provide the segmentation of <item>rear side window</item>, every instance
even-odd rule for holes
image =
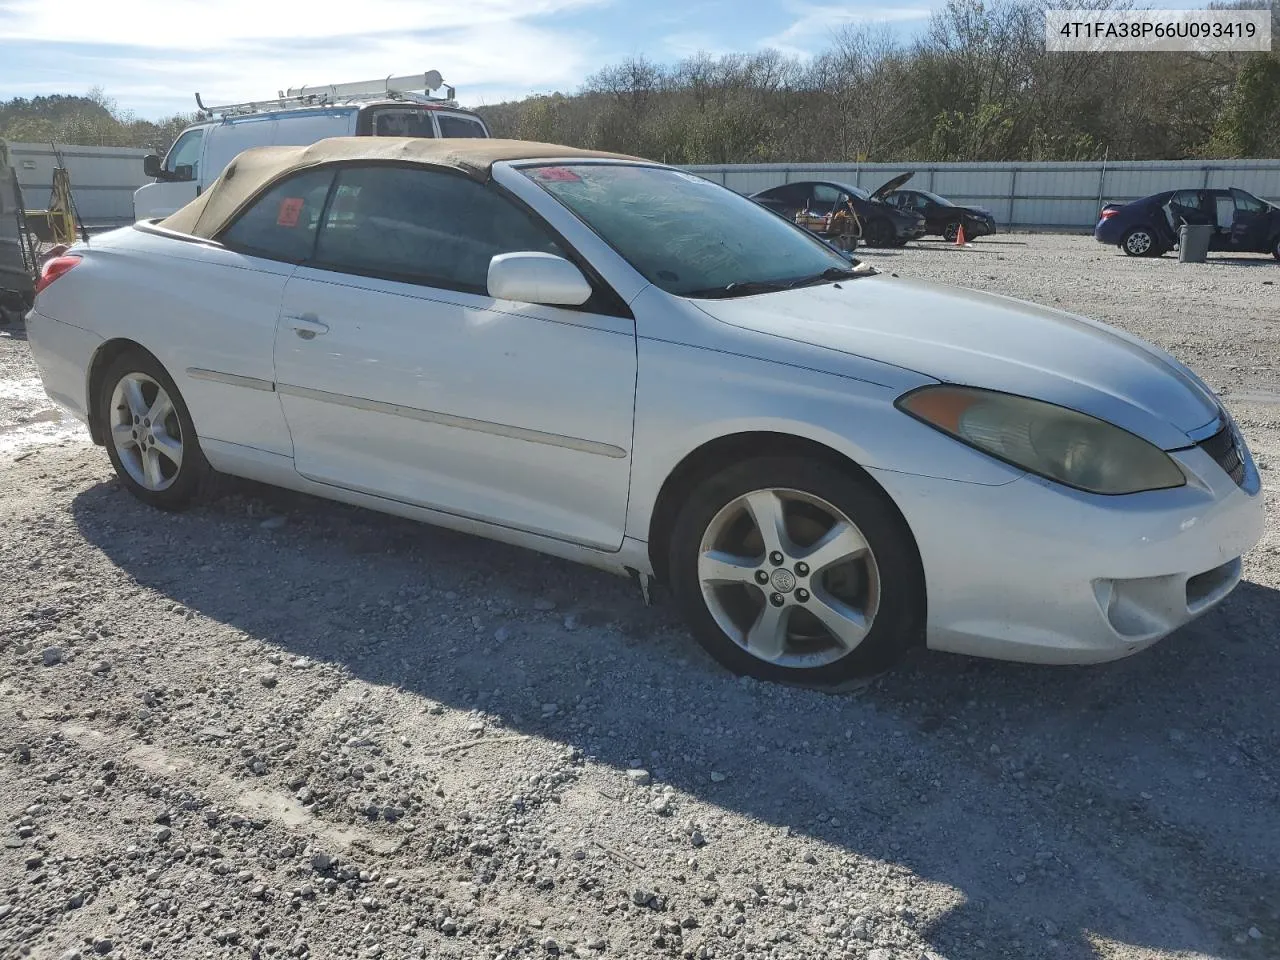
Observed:
[[[1232,189],[1231,192],[1235,205],[1236,209],[1250,213],[1263,213],[1267,211],[1267,206],[1264,202],[1240,189]]]
[[[540,251],[565,256],[562,250],[543,226],[500,194],[464,176],[416,168],[383,165],[345,168],[340,172],[333,200],[318,239],[314,265],[329,269],[419,283],[485,295],[489,262],[496,254],[520,251]]]
[[[437,119],[440,129],[440,137],[445,138],[483,138],[487,136],[485,129],[479,122],[471,118],[463,116],[443,114],[438,114]]]
[[[372,132],[374,136],[395,137],[433,138],[437,135],[432,124],[431,111],[411,108],[391,108],[374,111],[372,117]]]
[[[219,240],[227,247],[252,255],[291,262],[300,262],[309,258],[313,250],[320,217],[335,173],[333,168],[324,168],[292,176],[270,188],[255,201],[220,235]]]

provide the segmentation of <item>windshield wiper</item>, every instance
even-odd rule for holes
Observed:
[[[870,274],[864,271],[858,271],[852,268],[830,267],[820,273],[796,278],[772,281],[744,281],[732,282],[721,287],[699,289],[685,293],[686,297],[711,299],[718,298],[729,298],[789,290],[805,286],[850,279]]]
[[[831,267],[818,274],[800,278],[789,282],[786,288],[791,289],[805,286],[856,278],[867,274],[856,272],[853,268]]]
[[[703,298],[707,299],[739,297],[785,290],[791,288],[792,281],[736,281],[720,287],[706,288],[688,292],[683,295],[692,298]]]

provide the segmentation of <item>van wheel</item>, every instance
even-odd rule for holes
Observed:
[[[102,378],[96,409],[99,430],[118,478],[133,495],[149,505],[166,511],[185,508],[195,497],[208,470],[187,406],[167,371],[152,355],[136,349],[113,360]]]
[[[886,670],[923,637],[925,601],[923,577],[914,539],[891,500],[871,481],[818,460],[782,456],[752,459],[730,467],[697,486],[678,516],[672,532],[669,561],[672,589],[696,638],[712,657],[734,672],[764,679],[828,688]]]

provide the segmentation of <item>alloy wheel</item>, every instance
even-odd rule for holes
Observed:
[[[1136,256],[1140,256],[1145,254],[1151,249],[1153,242],[1151,235],[1144,231],[1138,230],[1131,233],[1126,237],[1125,242],[1126,252]]]
[[[183,461],[183,438],[181,424],[174,404],[165,389],[155,380],[143,373],[130,373],[120,379],[113,391],[109,415],[111,439],[121,464],[132,479],[147,491],[156,492],[168,489],[178,477]]]
[[[733,642],[758,660],[790,668],[809,668],[829,665],[852,652],[870,632],[880,603],[880,572],[873,553],[863,532],[841,510],[821,498],[795,489],[760,489],[735,498],[719,510],[705,530],[698,554],[697,573],[703,599],[715,622]]]

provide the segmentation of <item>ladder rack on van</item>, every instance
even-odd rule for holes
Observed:
[[[291,88],[272,99],[214,106],[205,106],[199,93],[195,94],[200,119],[209,119],[216,115],[226,117],[312,106],[321,106],[373,99],[391,99],[409,102],[455,106],[455,87],[444,85],[440,72],[433,70],[421,74],[331,85]],[[445,97],[432,97],[429,93],[444,86]]]

